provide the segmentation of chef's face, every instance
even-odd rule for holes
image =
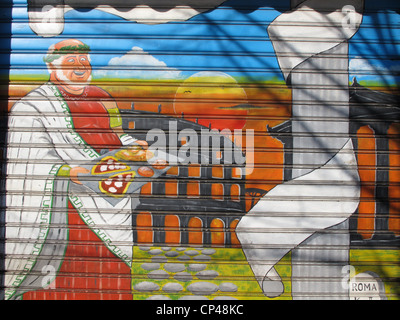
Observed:
[[[62,56],[53,63],[54,67],[53,71],[57,80],[61,83],[67,85],[84,85],[89,83],[91,79],[92,67],[91,67],[89,55],[87,54],[75,53],[77,54],[70,54]]]

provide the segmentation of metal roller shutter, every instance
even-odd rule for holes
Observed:
[[[400,7],[395,0],[267,0],[144,1],[56,0],[16,0],[2,3],[2,107],[1,280],[1,298],[7,300],[103,300],[114,299],[137,300],[202,300],[399,299],[400,183],[399,89]]]

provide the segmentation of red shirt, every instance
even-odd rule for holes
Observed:
[[[115,149],[121,147],[121,142],[118,136],[110,127],[110,118],[107,110],[100,100],[110,100],[111,96],[104,90],[96,86],[86,86],[84,92],[80,95],[71,94],[65,91],[61,86],[57,86],[68,105],[73,121],[75,131],[80,135],[85,142],[98,152],[103,149]]]

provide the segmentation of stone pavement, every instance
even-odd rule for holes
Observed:
[[[147,296],[147,300],[169,300],[173,299],[186,300],[207,300],[212,299],[237,300],[234,296],[238,289],[237,285],[234,282],[228,281],[226,277],[222,277],[219,272],[210,268],[214,264],[210,262],[217,251],[212,248],[187,248],[163,247],[159,248],[139,246],[140,254],[145,258],[136,263],[140,266],[139,272],[144,275],[139,280],[135,278],[133,288],[134,294],[142,294]]]

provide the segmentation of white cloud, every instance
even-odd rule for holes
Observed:
[[[180,70],[168,67],[165,62],[159,60],[145,51],[141,48],[136,46],[124,55],[119,57],[115,57],[110,60],[107,67],[95,70],[93,72],[95,78],[118,78],[122,79],[131,78],[160,79],[175,79],[181,77],[181,72]]]
[[[349,65],[349,69],[350,73],[356,74],[356,73],[360,72],[364,74],[367,73],[372,73],[378,71],[386,71],[387,69],[381,65],[371,64],[367,59],[359,58],[355,58],[350,60]]]
[[[349,61],[349,73],[351,78],[356,77],[359,79],[368,79],[376,81],[382,81],[388,83],[395,82],[397,77],[400,70],[400,64],[386,60],[375,60],[372,62],[367,59],[359,57],[355,57]]]

